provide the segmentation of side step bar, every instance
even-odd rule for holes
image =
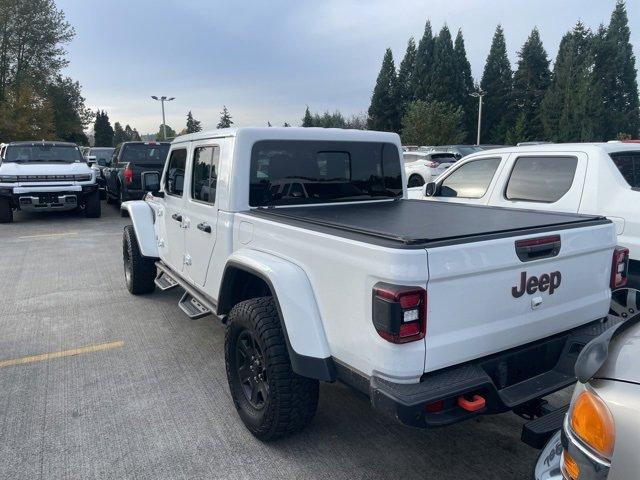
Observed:
[[[569,408],[568,404],[547,414],[525,423],[522,428],[521,436],[521,440],[528,445],[537,449],[542,449],[550,438],[559,430],[562,428],[564,418]]]
[[[154,282],[157,287],[161,290],[166,291],[178,286],[178,282],[171,276],[166,273],[162,270],[160,270]]]
[[[166,265],[159,261],[155,264],[159,271],[158,277],[156,279],[156,284],[162,290],[167,290],[176,286],[180,286],[185,291],[178,304],[181,310],[191,319],[198,319],[211,314],[215,316],[216,307],[215,303],[205,297],[177,275],[172,272]],[[164,285],[170,285],[166,288],[163,288]],[[223,322],[225,318],[220,318]]]

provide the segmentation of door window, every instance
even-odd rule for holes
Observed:
[[[635,190],[640,189],[640,152],[634,151],[628,152],[619,152],[610,154],[611,157],[614,163],[629,185],[631,187]]]
[[[576,157],[556,157],[552,156],[538,157],[521,157],[517,158],[508,181],[505,193],[505,197],[509,200],[514,200],[547,203],[556,202],[568,192],[572,185],[578,161]]]
[[[491,158],[489,159],[475,160],[461,166],[444,179],[441,185],[439,196],[446,197],[453,197],[477,199],[484,196],[499,165],[501,160],[500,158]]]
[[[192,177],[191,192],[192,199],[206,203],[213,204],[215,203],[216,188],[219,158],[219,152],[220,150],[218,146],[205,146],[196,148],[194,154]]]
[[[181,197],[183,193],[184,177],[187,153],[186,149],[176,149],[171,152],[165,178],[165,190],[168,194]]]

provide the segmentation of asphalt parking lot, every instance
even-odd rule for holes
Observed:
[[[191,322],[177,307],[178,291],[161,292],[133,298],[125,288],[122,269],[121,232],[128,219],[120,217],[116,209],[103,203],[103,218],[90,220],[71,213],[48,215],[17,214],[15,224],[0,225],[0,479],[135,478],[147,479],[190,478],[447,479],[529,479],[538,452],[519,442],[522,419],[507,413],[432,431],[412,430],[371,411],[367,399],[340,384],[322,384],[319,410],[310,427],[298,435],[270,444],[260,443],[245,430],[232,405],[226,381],[223,350],[224,328],[210,317]]]

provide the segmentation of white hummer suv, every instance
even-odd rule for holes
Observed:
[[[4,144],[0,150],[0,223],[8,223],[13,221],[13,210],[34,211],[46,211],[83,209],[86,216],[92,218],[101,217],[100,199],[96,179],[92,169],[85,163],[78,146],[72,143],[46,141],[36,142],[27,141]]]
[[[318,401],[318,381],[343,381],[368,395],[374,408],[389,413],[405,424],[422,427],[445,425],[479,415],[509,411],[537,413],[540,398],[574,382],[573,364],[582,346],[604,329],[620,320],[607,315],[612,287],[624,281],[627,250],[617,248],[614,224],[602,217],[525,211],[408,200],[399,136],[390,133],[312,128],[242,128],[179,136],[171,145],[162,176],[156,172],[143,172],[143,188],[149,192],[144,200],[123,203],[133,222],[124,229],[123,250],[126,284],[132,295],[178,287],[185,290],[178,306],[192,319],[213,313],[226,324],[225,355],[229,388],[241,419],[255,436],[267,441],[296,431],[312,420]]]

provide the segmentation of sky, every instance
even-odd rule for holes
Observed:
[[[184,126],[189,109],[206,129],[215,129],[223,104],[229,108],[236,126],[300,124],[306,105],[314,112],[341,110],[346,116],[366,112],[385,49],[391,47],[397,67],[404,54],[409,37],[421,38],[427,18],[431,21],[435,34],[446,23],[453,34],[462,29],[474,79],[480,79],[496,24],[504,27],[509,57],[515,69],[518,51],[533,28],[537,26],[550,60],[554,59],[562,36],[579,20],[595,30],[601,23],[608,23],[616,0],[272,0],[268,1],[172,0],[55,0],[77,32],[76,37],[67,47],[70,63],[65,73],[81,83],[88,107],[107,110],[112,123],[129,124],[143,133],[157,132],[162,119],[160,103],[151,99],[150,95],[176,97],[166,105],[167,124],[179,132]],[[635,55],[640,53],[640,0],[626,0]]]

